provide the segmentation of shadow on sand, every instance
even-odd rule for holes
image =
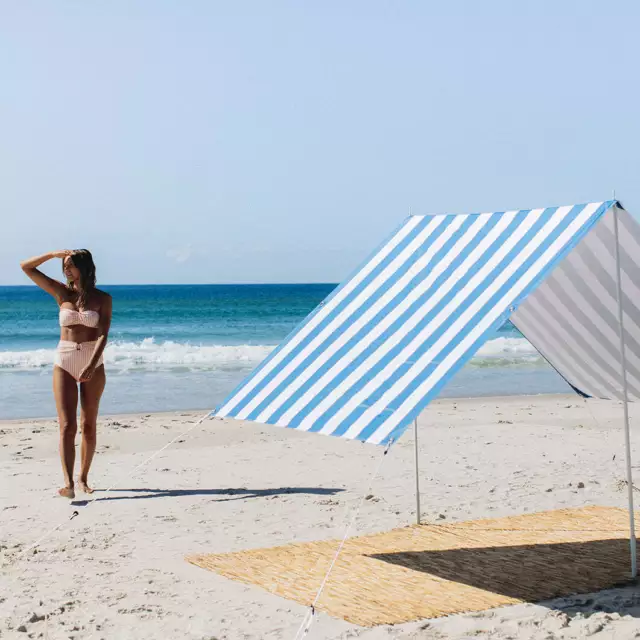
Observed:
[[[212,502],[221,502],[233,500],[241,500],[255,498],[263,498],[291,494],[307,494],[325,496],[331,496],[343,491],[344,489],[309,487],[281,487],[283,488],[263,489],[235,488],[219,489],[154,489],[148,488],[122,489],[112,489],[107,496],[96,498],[96,501],[130,500],[190,496],[222,496]],[[76,500],[72,503],[77,506],[84,506],[90,501],[86,500]],[[136,495],[112,495],[115,493],[132,493]],[[102,491],[96,488],[96,493]]]
[[[612,603],[600,606],[591,598],[574,595],[589,593],[616,587],[628,587],[639,583],[629,579],[629,541],[624,539],[606,539],[595,541],[474,548],[372,554],[368,556],[415,571],[424,572],[455,583],[461,583],[487,591],[530,602],[535,602],[563,612],[572,617],[579,613],[585,617],[599,611],[612,612],[624,610],[625,614],[640,618],[640,601]],[[564,597],[564,602],[543,602]]]

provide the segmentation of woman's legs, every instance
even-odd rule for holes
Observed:
[[[60,429],[60,443],[59,447],[65,483],[65,487],[59,490],[59,494],[65,497],[74,498],[73,472],[75,459],[75,438],[77,430],[77,417],[78,390],[76,380],[67,372],[57,365],[53,367],[53,387]]]
[[[100,365],[95,371],[92,377],[89,381],[81,383],[80,387],[81,407],[81,426],[82,434],[81,457],[81,469],[78,482],[81,489],[87,493],[92,493],[93,489],[88,486],[88,475],[96,447],[96,430],[99,405],[106,381],[104,366]]]

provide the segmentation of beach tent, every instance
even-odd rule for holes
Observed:
[[[628,410],[628,400],[640,398],[640,225],[616,200],[579,205],[463,215],[412,215],[277,348],[212,412],[213,416],[240,419],[384,445],[396,441],[451,378],[508,318],[541,354],[580,395],[621,400],[624,406],[633,577],[636,573]]]

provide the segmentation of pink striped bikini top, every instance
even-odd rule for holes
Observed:
[[[82,325],[93,328],[97,328],[101,317],[98,312],[91,310],[79,311],[66,308],[60,308],[59,315],[59,322],[61,327],[77,325]]]

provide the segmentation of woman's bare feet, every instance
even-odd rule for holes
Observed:
[[[75,497],[75,493],[74,488],[73,486],[69,487],[68,486],[62,488],[58,490],[58,494],[63,497],[70,499],[74,499]]]
[[[92,494],[94,491],[94,489],[88,486],[87,480],[79,479],[78,480],[77,484],[80,490],[87,494]]]

